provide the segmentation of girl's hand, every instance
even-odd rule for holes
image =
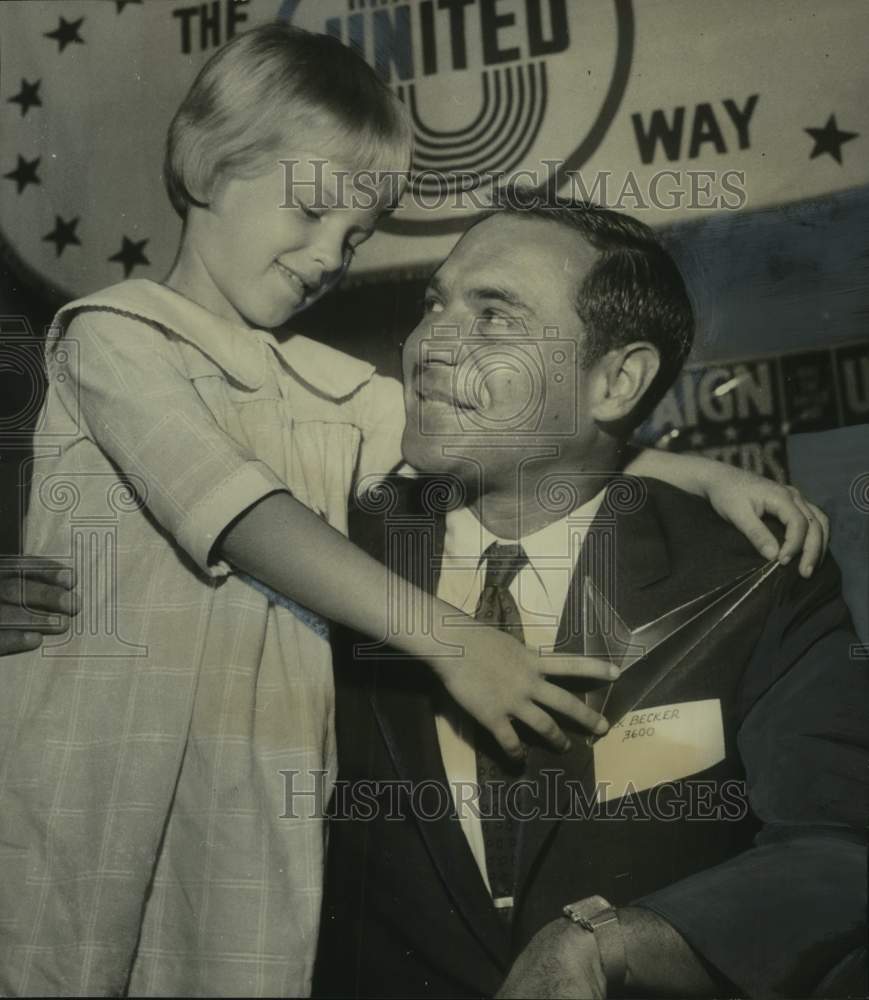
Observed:
[[[450,641],[461,641],[465,651],[459,655],[428,658],[429,662],[452,697],[483,726],[490,731],[504,751],[513,759],[521,760],[526,753],[513,724],[517,719],[534,731],[556,750],[567,751],[570,741],[549,712],[557,712],[570,718],[596,735],[601,735],[609,729],[605,718],[588,707],[582,699],[547,680],[547,676],[588,678],[610,683],[619,676],[618,668],[606,661],[580,656],[541,656],[525,647],[507,634],[485,626],[471,626],[449,630]]]
[[[807,579],[825,554],[829,541],[829,520],[821,509],[807,500],[795,487],[783,485],[742,470],[729,469],[727,475],[719,480],[710,481],[707,488],[707,498],[717,513],[744,534],[766,559],[777,559],[784,565],[801,552],[799,573]],[[785,538],[781,546],[762,520],[763,515],[776,516],[786,528]]]
[[[799,570],[802,576],[809,577],[826,552],[829,540],[829,520],[822,510],[805,499],[794,487],[784,486],[762,477],[715,460],[696,455],[672,453],[657,449],[645,449],[636,454],[624,469],[629,474],[660,479],[697,496],[705,497],[721,517],[731,523],[746,536],[765,558],[787,563],[802,550]],[[787,532],[782,547],[760,519],[766,514],[776,516],[784,525]]]

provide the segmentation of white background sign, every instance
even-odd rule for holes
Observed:
[[[752,209],[861,185],[869,182],[869,106],[866,102],[865,40],[869,31],[869,5],[851,0],[491,0],[212,0],[195,4],[185,0],[32,0],[0,6],[0,235],[26,268],[71,294],[84,293],[131,275],[160,278],[170,268],[180,229],[161,185],[164,132],[175,108],[204,60],[232,34],[279,15],[309,29],[330,31],[361,50],[408,102],[414,115],[423,207],[408,202],[360,252],[355,274],[402,271],[443,258],[476,208],[433,191],[431,170],[526,175],[635,213],[654,224],[741,207]]]

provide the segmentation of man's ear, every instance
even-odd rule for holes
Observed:
[[[595,420],[606,423],[622,421],[635,409],[656,376],[660,367],[660,356],[656,347],[648,342],[637,342],[609,352],[597,364],[595,395],[591,414]]]

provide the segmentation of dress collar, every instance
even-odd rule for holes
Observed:
[[[90,310],[104,310],[143,320],[190,344],[216,365],[236,384],[251,390],[260,388],[265,380],[268,351],[272,353],[289,372],[319,394],[338,402],[350,396],[370,380],[375,372],[374,366],[299,334],[280,341],[269,331],[248,328],[215,315],[172,289],[148,279],[130,279],[68,304],[57,314],[64,327],[75,313]]]

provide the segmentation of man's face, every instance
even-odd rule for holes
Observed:
[[[597,256],[595,251],[571,230],[548,220],[502,215],[489,218],[468,231],[430,281],[426,294],[424,315],[404,346],[403,364],[407,421],[403,441],[404,458],[427,473],[450,471],[466,479],[474,466],[484,466],[490,485],[506,485],[524,460],[537,456],[555,467],[583,455],[592,427],[585,390],[589,378],[579,363],[584,332],[574,306],[576,291]]]

